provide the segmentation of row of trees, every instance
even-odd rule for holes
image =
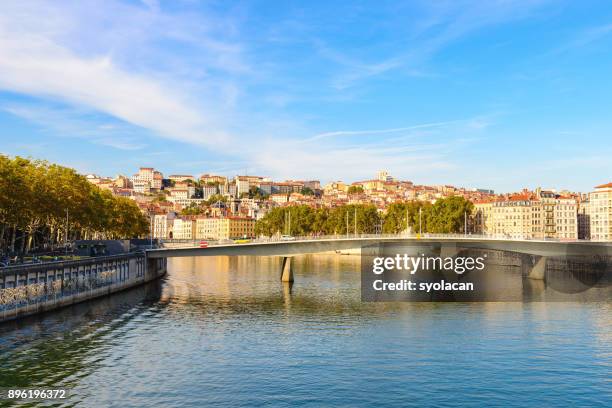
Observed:
[[[298,206],[279,207],[272,210],[256,223],[255,228],[256,235],[265,235],[270,236],[277,233],[293,235],[313,235],[342,234],[351,233],[355,232],[355,225],[359,233],[375,233],[380,227],[380,217],[375,206],[371,205],[349,205],[333,208],[321,208],[315,209],[307,205],[296,205]]]
[[[49,249],[62,245],[66,237],[70,240],[76,239],[129,238],[145,235],[148,231],[148,221],[134,202],[126,198],[112,196],[110,192],[93,185],[73,169],[41,161],[35,161],[19,157],[11,158],[0,154],[0,253],[4,254],[13,253],[26,254],[34,249]]]
[[[388,233],[398,233],[406,230],[407,226],[417,233],[420,229],[423,233],[463,233],[465,228],[466,220],[469,224],[469,217],[473,210],[473,203],[460,196],[453,196],[440,199],[433,204],[429,202],[413,201],[393,203],[388,208],[384,219],[383,232]]]
[[[423,233],[455,233],[464,232],[465,217],[472,212],[473,204],[462,197],[455,196],[437,200],[435,204],[417,201],[401,202],[391,204],[384,215],[378,212],[374,205],[348,205],[332,208],[323,208],[315,209],[306,205],[291,206],[273,209],[255,224],[255,234],[270,236],[276,234],[303,235],[326,235],[354,233],[360,234],[387,233],[399,233],[409,229],[418,232],[420,227]]]

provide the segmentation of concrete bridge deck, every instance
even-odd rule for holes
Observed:
[[[354,249],[383,243],[388,244],[396,244],[409,247],[413,246],[452,247],[497,250],[540,256],[612,256],[612,242],[541,240],[521,240],[476,236],[450,235],[430,236],[419,238],[415,236],[387,235],[370,235],[366,236],[307,238],[297,238],[293,240],[255,240],[251,242],[238,244],[234,243],[213,245],[203,248],[190,246],[147,250],[147,257],[152,258],[185,257],[202,256],[234,256],[241,255],[264,256],[284,256]]]

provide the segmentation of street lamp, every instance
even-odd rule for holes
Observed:
[[[153,223],[154,218],[154,214],[152,213],[150,213],[150,249],[153,249],[153,235],[154,221]]]
[[[66,210],[66,218],[65,237],[65,255],[68,255],[68,230],[69,216],[69,212],[67,207]]]
[[[421,236],[422,232],[422,207],[419,206],[419,236]]]

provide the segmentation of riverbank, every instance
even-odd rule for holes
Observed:
[[[166,261],[162,259],[147,259],[144,252],[136,252],[109,256],[84,258],[75,260],[21,265],[0,268],[0,323],[7,321],[56,309],[91,299],[108,295],[149,282],[166,274]]]

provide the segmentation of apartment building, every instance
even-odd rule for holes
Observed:
[[[554,237],[560,239],[578,239],[578,203],[576,199],[571,197],[560,197],[556,199],[554,210],[554,215],[555,233]]]
[[[510,238],[519,239],[532,237],[532,223],[531,219],[532,211],[530,198],[525,195],[518,195],[503,201],[494,202],[491,211],[492,217],[493,235],[505,236]]]
[[[474,202],[474,210],[473,214],[474,224],[474,232],[477,234],[487,235],[488,234],[492,234],[493,230],[493,218],[492,214],[493,208],[493,201],[487,200],[489,201],[478,201]]]
[[[162,173],[158,171],[154,171],[153,176],[153,178],[151,182],[151,189],[161,190],[163,183],[163,177]]]
[[[224,239],[251,238],[255,236],[254,231],[255,219],[244,217],[227,217],[223,218],[211,217],[198,217],[195,222],[196,234],[195,232],[196,239],[203,239],[220,240]]]
[[[169,174],[168,179],[173,181],[176,183],[181,183],[186,182],[189,180],[193,181],[195,179],[193,175],[183,175],[173,174],[175,175],[170,175]]]
[[[524,190],[520,193],[509,196],[504,199],[493,201],[478,201],[474,203],[474,224],[475,232],[486,235],[496,235],[519,239],[543,239],[547,238],[566,239],[578,239],[578,197],[570,195],[560,195],[548,190],[542,190],[538,188],[535,192]]]
[[[182,217],[173,219],[172,236],[173,239],[183,239],[187,240],[196,239],[196,220],[192,217]]]
[[[207,174],[202,174],[200,177],[200,181],[205,184],[207,183],[222,184],[226,184],[227,182],[227,178],[223,176]]]
[[[153,215],[153,237],[160,239],[165,239],[169,238],[173,236],[173,226],[176,215],[173,211],[168,213],[161,213]]]
[[[163,176],[161,172],[157,171],[153,168],[149,167],[141,167],[138,172],[132,176],[132,182],[134,191],[138,193],[144,194],[149,193],[151,189],[161,189],[162,185]]]
[[[591,231],[590,227],[591,222],[590,217],[590,203],[588,194],[583,194],[579,203],[577,220],[578,222],[578,239],[591,239]]]
[[[215,185],[204,185],[202,188],[202,197],[203,199],[207,199],[211,197],[211,196],[219,193],[219,188]]]
[[[612,183],[596,186],[594,191],[589,194],[590,228],[591,240],[606,241],[612,240]]]

